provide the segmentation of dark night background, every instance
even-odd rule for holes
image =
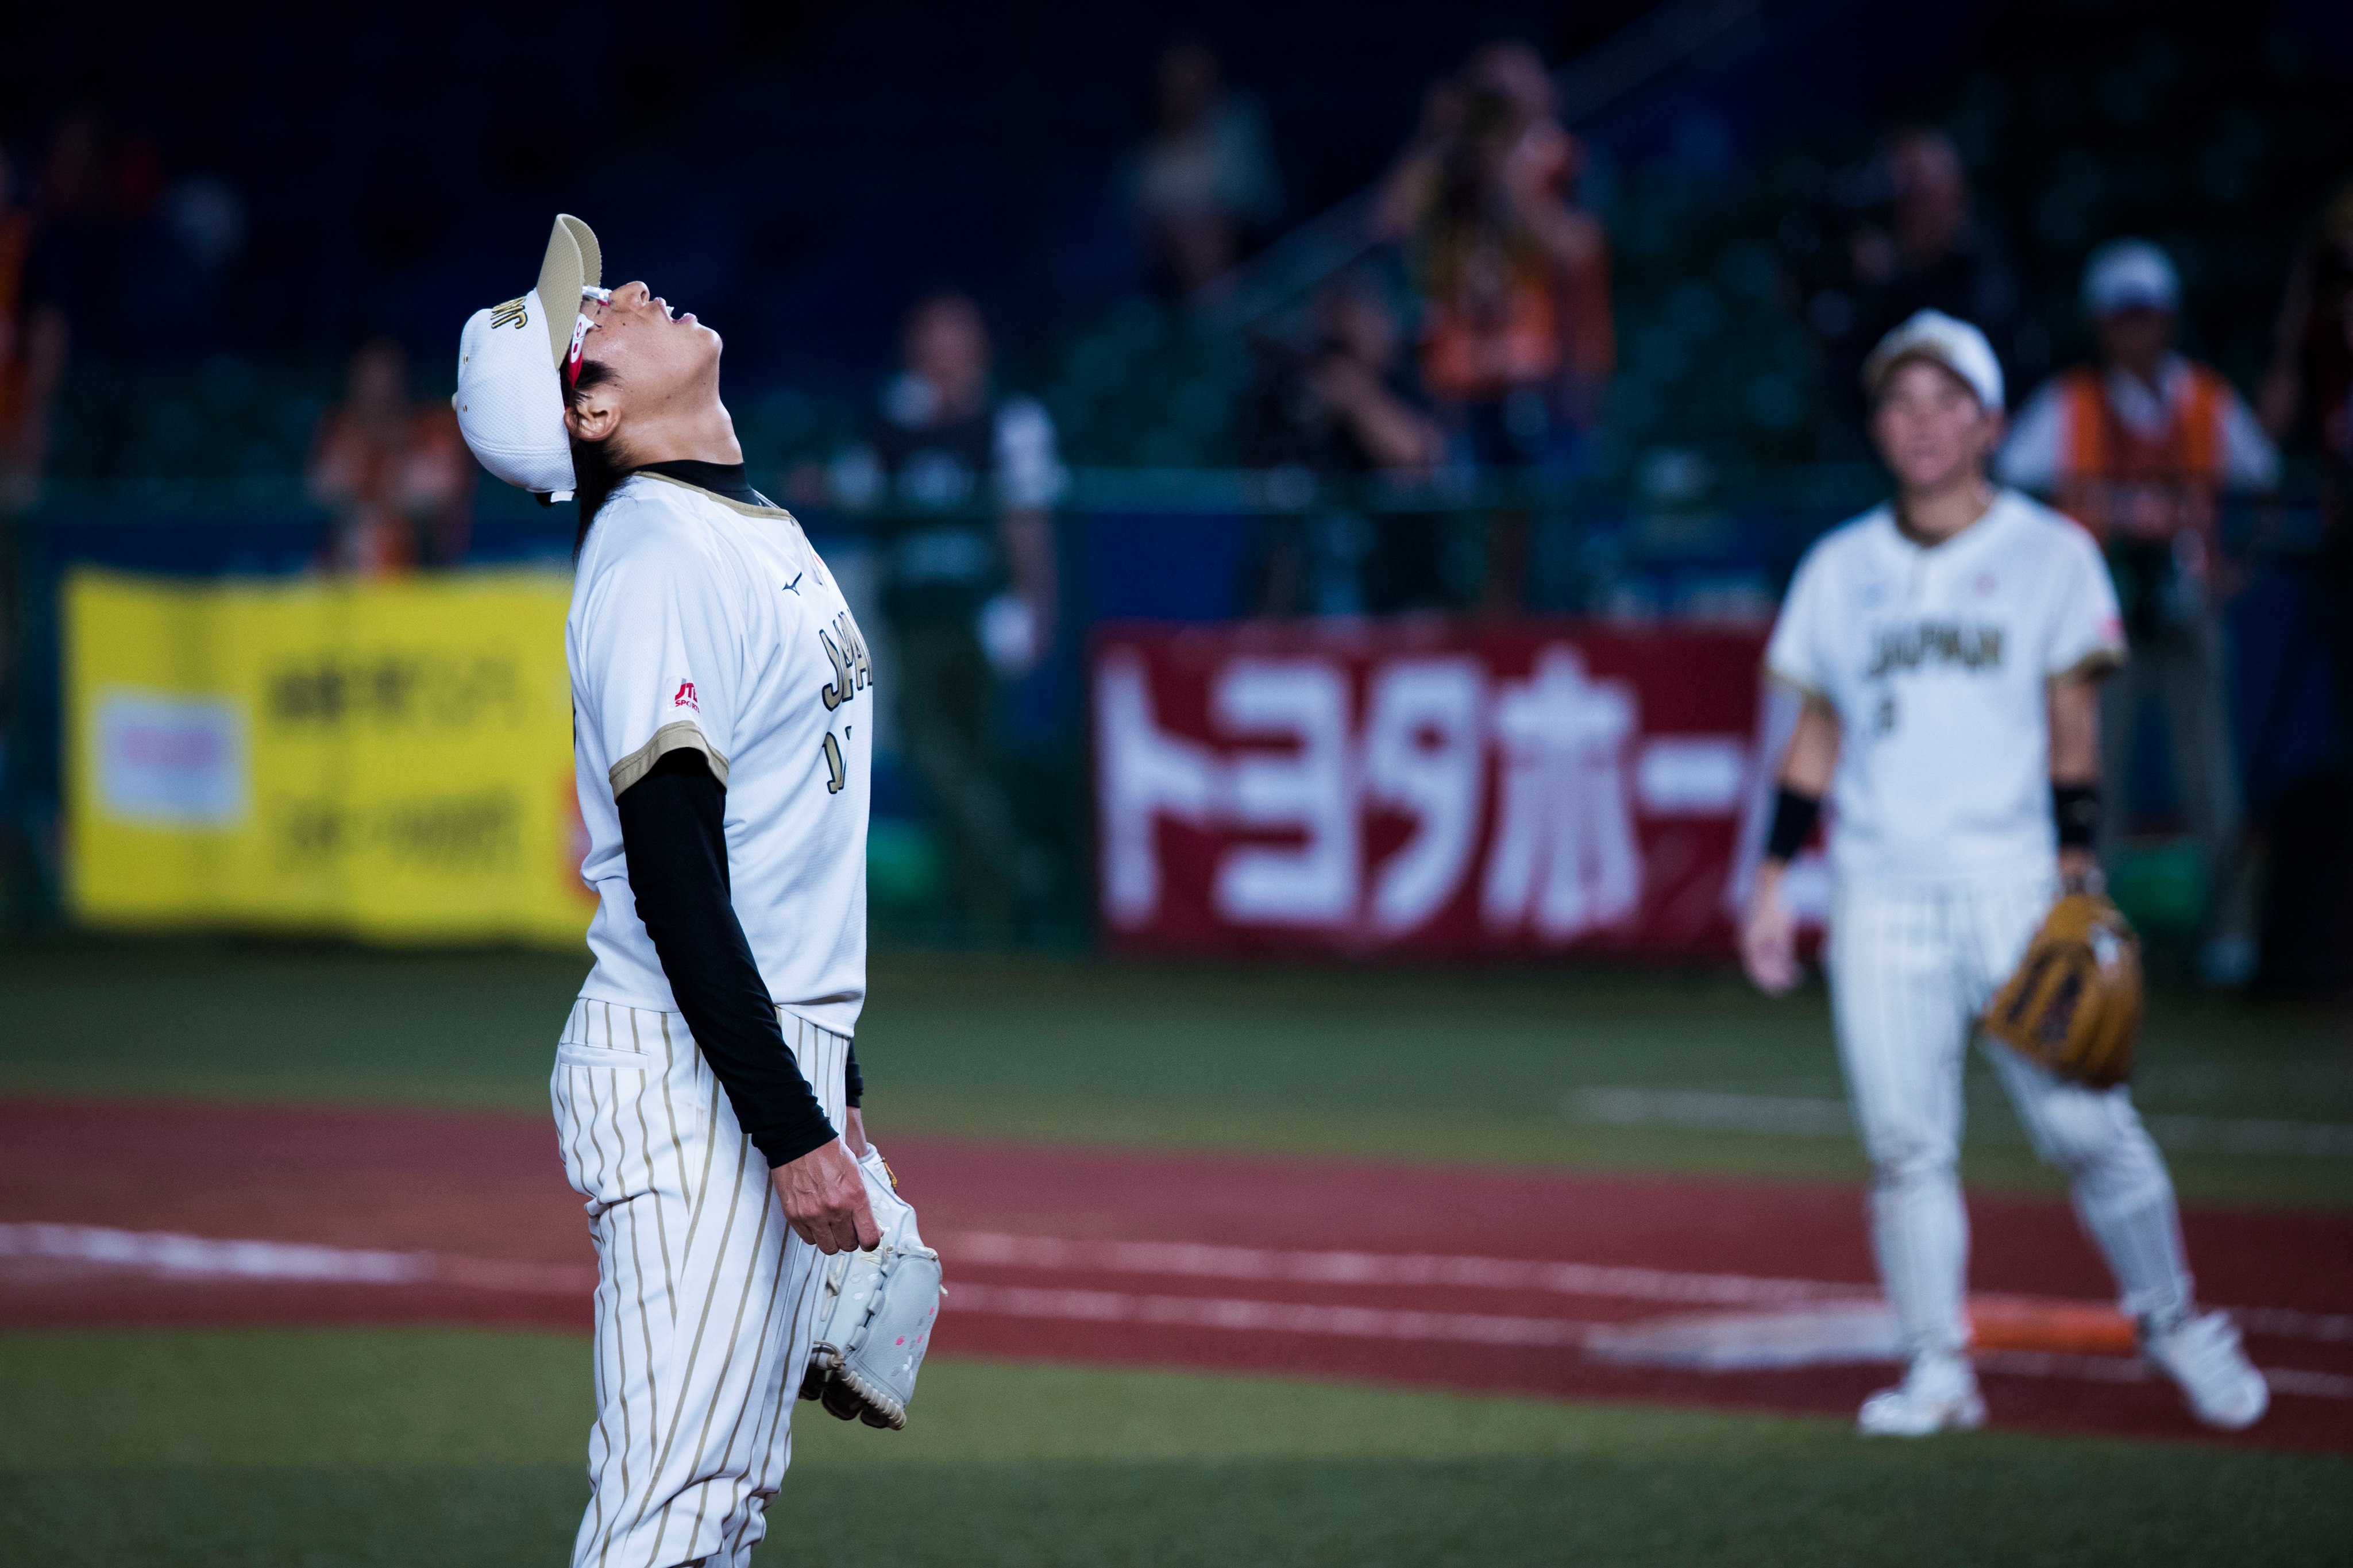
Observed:
[[[560,30],[532,12],[427,5],[262,16],[160,7],[39,8],[0,59],[0,130],[26,182],[37,186],[47,142],[74,115],[97,117],[111,188],[68,269],[79,355],[143,364],[227,353],[271,362],[331,362],[371,331],[396,331],[428,368],[444,357],[465,314],[524,277],[554,207],[589,216],[618,275],[644,276],[729,331],[733,373],[763,385],[849,392],[885,364],[898,312],[917,289],[952,281],[977,293],[1022,363],[1048,374],[1054,345],[1136,284],[1138,264],[1114,188],[1120,160],[1145,131],[1150,58],[1172,34],[1202,36],[1266,110],[1293,220],[1313,215],[1375,178],[1411,129],[1424,86],[1480,39],[1523,37],[1556,62],[1574,58],[1645,9],[1640,5],[969,7],[895,3],[850,9],[684,3],[642,11],[590,5]],[[1960,131],[1981,195],[2007,228],[2031,293],[2048,291],[2063,319],[2083,250],[2110,231],[2146,228],[2188,242],[2194,337],[2243,373],[2261,353],[2285,247],[2348,159],[2341,88],[2353,65],[2353,16],[2316,0],[2251,7],[1993,3],[1922,8],[1804,0],[1773,5],[1581,126],[1600,155],[1587,195],[1613,220],[1622,296],[1634,308],[1667,272],[1707,270],[1675,248],[1751,207],[1827,197],[1891,120],[1938,120]],[[172,229],[172,194],[195,179],[240,208],[242,237],[211,276]],[[1758,238],[1787,240],[1770,214],[1757,213]]]

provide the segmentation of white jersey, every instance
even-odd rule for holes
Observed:
[[[739,503],[667,476],[639,473],[617,489],[598,515],[580,558],[565,631],[575,711],[576,787],[589,846],[581,874],[601,900],[587,936],[596,962],[582,997],[662,1014],[677,1010],[670,986],[638,913],[628,880],[616,799],[670,751],[699,750],[725,788],[724,827],[732,902],[762,978],[776,1004],[825,1030],[851,1035],[865,995],[867,837],[872,721],[871,669],[861,637],[836,583],[789,512]]]
[[[2049,874],[2055,867],[2045,683],[2054,676],[2123,659],[2125,646],[2116,600],[2097,546],[2079,525],[2007,489],[1974,525],[1927,548],[1907,540],[1884,504],[1818,540],[1801,563],[1767,649],[1769,674],[1830,704],[1841,721],[1841,749],[1831,791],[1831,860],[1843,881],[1940,882]]]

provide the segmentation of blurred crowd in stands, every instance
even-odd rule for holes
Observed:
[[[1268,110],[1198,37],[1163,47],[1138,98],[1139,139],[1105,172],[1139,260],[1130,290],[1019,346],[996,342],[980,301],[953,289],[906,301],[897,366],[867,405],[784,388],[738,412],[756,479],[870,537],[902,695],[899,743],[943,823],[975,928],[1008,930],[1060,874],[1018,810],[997,720],[1006,693],[1050,657],[1064,624],[1054,521],[1079,470],[1244,468],[1264,475],[1258,536],[1235,606],[1258,615],[1608,613],[1629,604],[1595,517],[1701,517],[1779,472],[1854,471],[1862,448],[1860,364],[1882,332],[1926,306],[1981,325],[2010,371],[2015,416],[2000,474],[2077,516],[2109,550],[2137,657],[2108,690],[2110,773],[2128,793],[2144,777],[2145,721],[2161,712],[2176,812],[2203,857],[2210,973],[2243,977],[2256,937],[2246,817],[2227,666],[2229,605],[2279,531],[2235,499],[2289,496],[2307,619],[2333,672],[2339,751],[2353,741],[2353,156],[2325,175],[2308,160],[2335,100],[2276,39],[2232,77],[2150,35],[2136,47],[2049,41],[2050,58],[1981,68],[1944,117],[1708,169],[1709,155],[1613,163],[1563,122],[1549,66],[1525,43],[1483,45],[1429,85],[1418,124],[1350,218],[1350,243],[1302,273],[1281,242],[1314,214],[1289,195]],[[45,460],[74,480],[169,470],[267,480],[298,462],[324,525],[320,568],[379,575],[463,559],[477,486],[441,392],[390,337],[361,343],[339,375],[221,361],[206,302],[245,244],[239,193],[94,114],[73,114],[0,161],[0,510],[34,505]],[[176,430],[132,429],[137,398],[100,395],[168,343],[201,370]],[[2304,226],[2292,253],[2248,238],[2251,172],[2285,147],[2306,160],[2273,204]],[[2157,106],[2185,82],[2216,96],[2162,122],[2190,156],[2160,156]],[[2094,94],[2073,93],[2067,47],[2106,51]],[[1685,603],[1767,615],[1780,558],[1747,598]],[[2162,214],[2169,226],[2140,237],[2100,216]],[[210,407],[237,409],[237,438],[207,434]],[[1238,279],[1274,303],[1235,317]],[[2129,799],[2106,818],[2120,834],[2139,820]]]
[[[1140,85],[1137,141],[1105,169],[1133,237],[1134,291],[1109,301],[1075,300],[1059,328],[1011,343],[1009,360],[1072,467],[1294,469],[1329,482],[1431,474],[1669,495],[1781,468],[1860,457],[1858,365],[1886,326],[1927,305],[1981,324],[2021,389],[2041,384],[2093,338],[2073,273],[2097,242],[2103,208],[2147,216],[2152,170],[2064,150],[2024,173],[1999,149],[2051,118],[2044,81],[1980,70],[1946,118],[1825,153],[1767,150],[1710,174],[1702,155],[1611,161],[1563,124],[1548,65],[1525,44],[1487,45],[1429,85],[1416,128],[1359,208],[1361,240],[1338,264],[1281,279],[1282,298],[1234,321],[1198,306],[1277,258],[1272,242],[1314,214],[1289,197],[1271,116],[1198,37],[1163,47]],[[0,451],[20,506],[43,465],[67,482],[151,478],[267,480],[308,468],[311,497],[339,518],[322,561],[356,570],[395,570],[462,555],[470,484],[447,469],[447,424],[430,411],[447,378],[417,333],[369,338],[343,366],[241,359],[216,301],[246,247],[245,201],[230,180],[174,168],[151,135],[92,110],[71,113],[0,153]],[[2341,429],[2321,438],[2342,370],[2340,263],[2327,237],[2348,225],[2341,200],[2298,253],[2250,260],[2233,209],[2268,143],[2232,101],[2193,174],[2205,205],[2157,237],[2188,309],[2168,313],[2197,341],[2228,335],[2216,369],[2257,397],[2262,428],[2311,457],[2344,447]],[[1251,602],[1274,613],[1396,607],[1378,530],[1340,528],[1304,562],[1295,542],[1272,542]],[[758,468],[830,463],[871,419],[837,389],[771,385],[739,416]],[[1525,521],[1505,507],[1471,550],[1452,542],[1441,602],[1502,612],[1531,603]],[[2193,62],[2139,58],[2101,78],[2101,100],[2120,127],[2147,124]],[[2273,334],[2244,308],[2252,264],[2282,310]],[[2211,300],[2227,243],[2232,305]],[[2038,264],[2021,266],[2017,237],[2032,231]],[[2235,412],[2233,454],[2255,427]],[[2017,188],[2046,174],[2023,211]]]

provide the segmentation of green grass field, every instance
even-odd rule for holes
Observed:
[[[779,1511],[797,1537],[764,1547],[761,1562],[896,1564],[1213,1564],[1248,1554],[1290,1564],[1966,1563],[2319,1563],[2353,1531],[2353,1468],[2339,1460],[1987,1434],[1920,1445],[1859,1445],[1839,1422],[1581,1405],[1210,1376],[943,1361],[925,1369],[920,1420],[887,1436],[806,1414]],[[1,1336],[0,1559],[26,1563],[507,1565],[561,1561],[586,1494],[579,1458],[588,1418],[585,1342],[525,1334],[346,1331]]]
[[[942,1361],[927,1366],[916,1425],[890,1436],[807,1415],[780,1514],[796,1534],[762,1563],[1190,1564],[1261,1554],[1293,1564],[2313,1563],[2341,1555],[2353,1533],[2353,1464],[2332,1458],[1998,1433],[1899,1447],[1859,1444],[1840,1421],[1510,1400],[1273,1380]],[[1202,969],[895,954],[880,958],[860,1046],[875,1126],[972,1136],[1838,1177],[1860,1173],[1850,1139],[1596,1126],[1571,1114],[1578,1089],[1632,1087],[1820,1099],[1838,1092],[1820,995],[1770,1005],[1715,976],[1569,973]],[[589,1365],[583,1340],[488,1331],[0,1333],[0,1562],[52,1564],[503,1564],[561,1561],[582,1502]],[[527,954],[375,954],[322,947],[77,942],[0,955],[0,1093],[329,1100],[542,1109],[551,1046],[582,964]],[[2140,1098],[2158,1112],[2353,1123],[2353,1054],[2341,1019],[2192,998],[2159,998]],[[2192,1200],[2331,1206],[2353,1205],[2353,1160],[2204,1152],[2174,1162]],[[1970,1174],[1984,1184],[2048,1187],[1981,1081]]]

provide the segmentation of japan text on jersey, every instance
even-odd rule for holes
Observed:
[[[1979,521],[1944,542],[1925,547],[1906,538],[1884,506],[1838,528],[1815,544],[1799,566],[1767,649],[1767,670],[1837,714],[1841,748],[1831,788],[1833,868],[1845,879],[1937,880],[2036,872],[2056,856],[2049,807],[2047,682],[2123,655],[2115,596],[2096,546],[2076,524],[2011,492],[2002,492]]]

